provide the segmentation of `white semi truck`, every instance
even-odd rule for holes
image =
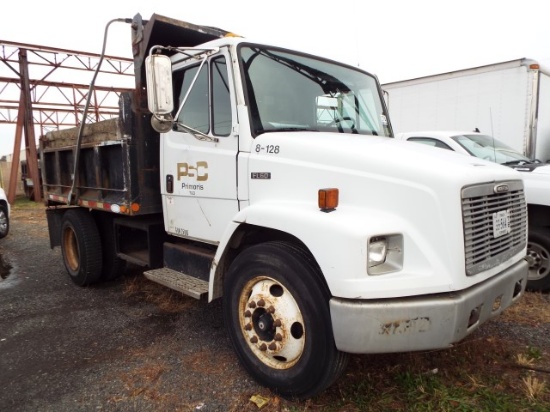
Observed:
[[[435,158],[430,148],[395,140],[378,79],[366,71],[322,58],[232,36],[228,32],[154,15],[145,23],[138,14],[131,23],[137,89],[121,97],[119,118],[74,129],[51,132],[41,139],[40,152],[51,247],[60,246],[66,270],[76,285],[88,285],[121,275],[126,261],[144,266],[147,278],[199,299],[223,299],[223,315],[230,340],[244,368],[259,382],[285,397],[308,398],[329,386],[344,370],[349,353],[384,353],[448,348],[517,301],[527,285],[527,214],[522,181],[514,170],[490,163],[479,166],[473,158],[443,151]]]
[[[544,162],[550,159],[550,73],[543,68],[534,60],[523,58],[515,60],[412,79],[383,84],[382,87],[386,94],[393,127],[395,133],[429,130],[449,130],[470,131],[477,130],[494,137],[533,160],[538,159]]]

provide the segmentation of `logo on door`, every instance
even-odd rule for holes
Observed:
[[[202,183],[208,180],[208,165],[206,161],[199,161],[194,165],[187,163],[177,163],[177,180],[179,181],[183,179],[187,180],[187,182],[181,182],[181,189],[187,190],[189,195],[194,196],[196,195],[196,191],[201,191],[205,189]],[[196,182],[189,183],[189,180],[195,180]]]
[[[195,178],[197,181],[202,182],[208,180],[208,175],[207,171],[208,169],[208,165],[206,161],[199,161],[194,165],[187,163],[177,163],[177,178],[178,182],[182,178]]]

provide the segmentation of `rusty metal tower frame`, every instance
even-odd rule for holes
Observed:
[[[8,76],[1,75],[5,70],[0,72],[0,124],[16,124],[12,164],[8,192],[8,200],[11,204],[15,199],[17,180],[19,169],[22,138],[24,131],[26,156],[29,175],[35,188],[40,188],[40,178],[37,151],[36,131],[43,136],[47,131],[80,125],[89,90],[89,84],[75,82],[77,78],[91,79],[92,73],[86,76],[85,72],[95,72],[100,60],[100,55],[91,53],[0,40],[0,68],[7,68]],[[122,88],[109,85],[127,82],[133,84],[134,72],[133,59],[113,56],[105,56],[99,73],[108,80],[96,83],[88,110],[88,114],[85,122],[95,122],[118,116],[119,112],[118,101],[121,93],[133,90],[133,87]],[[34,190],[34,201],[41,201],[41,190]]]

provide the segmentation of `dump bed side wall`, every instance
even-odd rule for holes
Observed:
[[[131,94],[124,94],[120,101],[120,117],[86,125],[83,131],[80,156],[80,164],[76,188],[74,194],[77,205],[131,215],[158,213],[162,211],[159,175],[159,136],[151,127],[145,116],[134,115],[131,109]],[[45,201],[50,205],[67,204],[72,183],[76,143],[78,128],[48,132],[41,140],[41,148],[42,176]]]

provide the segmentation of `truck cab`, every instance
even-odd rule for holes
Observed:
[[[242,39],[233,37],[204,44],[202,53],[192,52],[192,58],[181,52],[171,57],[173,79],[167,76],[162,79],[168,84],[156,88],[163,91],[172,90],[178,107],[172,109],[173,127],[161,136],[161,153],[163,209],[167,232],[213,243],[220,239],[229,221],[258,198],[265,197],[264,187],[278,188],[278,181],[291,178],[292,164],[275,174],[271,171],[283,159],[287,159],[295,144],[285,142],[309,141],[316,136],[321,140],[326,132],[345,136],[349,134],[389,137],[391,130],[379,94],[376,79],[352,68],[334,65],[282,49],[249,43]],[[199,218],[191,219],[180,213],[181,209]],[[291,187],[285,186],[286,197],[293,192]],[[155,101],[163,101],[167,97],[161,96]],[[313,191],[313,200],[317,199],[317,192]]]

